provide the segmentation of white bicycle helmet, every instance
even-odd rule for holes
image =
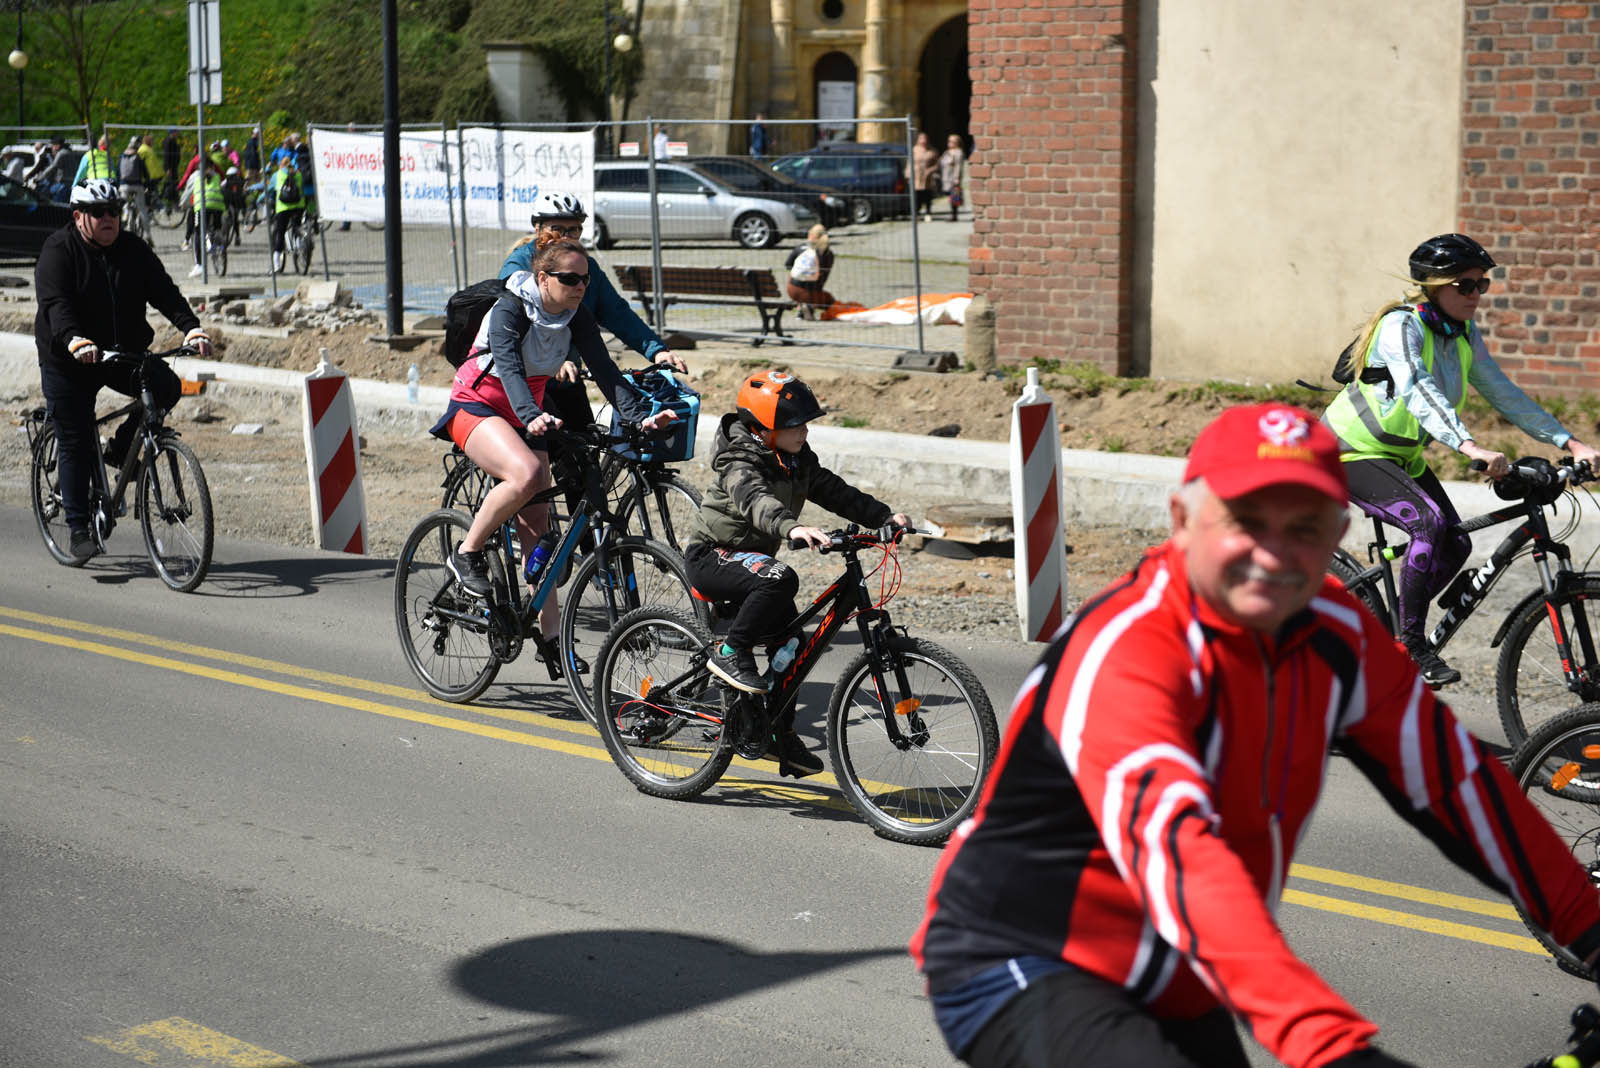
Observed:
[[[586,219],[586,212],[581,202],[575,195],[564,192],[543,192],[537,196],[531,218],[534,227],[542,220],[564,218]]]
[[[70,205],[75,208],[122,203],[122,199],[115,184],[104,178],[90,178],[73,187],[70,196]]]

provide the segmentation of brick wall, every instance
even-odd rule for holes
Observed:
[[[1460,227],[1483,242],[1508,270],[1508,284],[1490,292],[1490,312],[1481,314],[1495,356],[1514,381],[1530,391],[1543,393],[1600,392],[1600,130],[1600,3],[1529,3],[1525,0],[1467,0]]]
[[[1131,281],[1135,156],[1135,0],[969,0],[969,45],[973,96],[971,129],[976,145],[970,171],[975,222],[971,243],[970,285],[989,296],[995,307],[997,356],[1015,363],[1036,357],[1087,360],[1110,372],[1125,372],[1131,358]]]

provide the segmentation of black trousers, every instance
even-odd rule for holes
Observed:
[[[51,359],[40,363],[42,391],[56,429],[58,448],[58,476],[66,519],[72,529],[86,528],[89,522],[88,495],[98,442],[95,417],[96,396],[102,387],[109,387],[125,395],[137,397],[135,379],[136,362],[119,360],[88,364]],[[150,361],[148,378],[155,404],[164,411],[173,407],[181,395],[181,381],[164,361]],[[110,448],[113,455],[126,455],[138,427],[140,413],[136,411],[123,421],[112,437]]]
[[[1017,995],[983,1028],[963,1059],[975,1068],[1066,1068],[1093,1064],[1099,1068],[1248,1068],[1249,1064],[1232,1018],[1221,1008],[1192,1021],[1162,1021],[1151,1016],[1120,987],[1074,969],[1046,976]]]
[[[720,548],[703,543],[693,543],[684,556],[692,586],[711,599],[739,602],[738,612],[724,639],[727,644],[736,648],[752,649],[759,643],[778,636],[797,616],[794,600],[800,582],[795,571],[766,554]]]

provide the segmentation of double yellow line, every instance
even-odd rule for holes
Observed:
[[[600,761],[611,759],[589,725],[511,709],[473,705],[473,714],[582,738],[581,742],[418,709],[302,684],[311,682],[442,709],[463,709],[410,688],[322,671],[225,650],[158,638],[152,635],[0,606],[0,635],[66,648],[280,695]],[[1535,954],[1545,954],[1543,947],[1528,935],[1355,901],[1290,886],[1282,897],[1286,903],[1383,924]],[[1291,879],[1453,913],[1463,913],[1518,924],[1517,914],[1509,904],[1463,896],[1301,864],[1291,866]],[[723,778],[723,786],[754,790],[770,796],[848,811],[834,779],[825,773],[801,786],[760,778]],[[282,682],[245,671],[256,671],[301,679],[302,683]],[[771,770],[771,765],[739,760],[739,764],[752,771]]]

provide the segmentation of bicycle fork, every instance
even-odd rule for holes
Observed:
[[[893,632],[887,613],[879,608],[860,612],[860,623],[864,639],[870,652],[869,662],[886,734],[892,744],[900,751],[926,746],[931,734],[921,714],[921,699],[913,695],[904,658],[891,647],[890,638]],[[905,731],[901,729],[901,718],[905,720]]]

